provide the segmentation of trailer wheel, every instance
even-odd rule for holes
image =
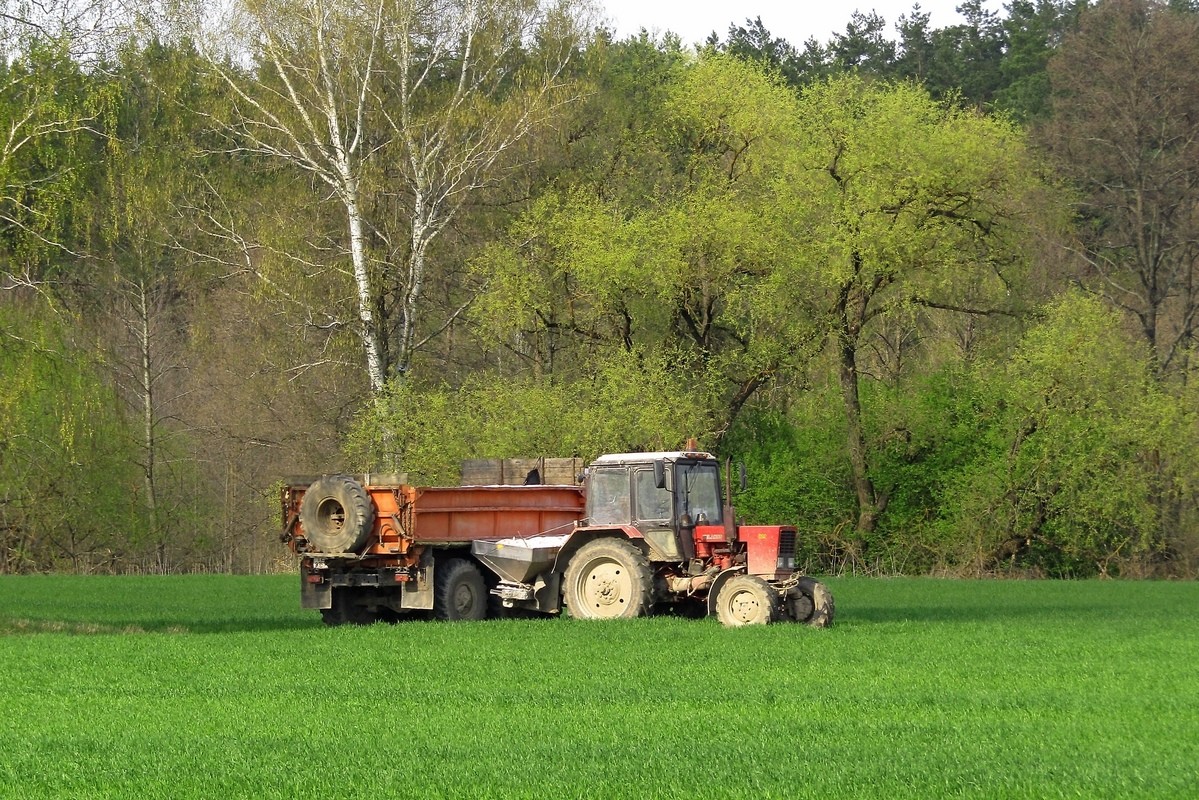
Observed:
[[[365,489],[353,478],[341,475],[323,477],[314,482],[306,491],[301,502],[300,519],[306,537],[316,551],[329,553],[356,552],[365,544],[374,522],[374,507]]]
[[[770,623],[775,619],[780,602],[779,593],[764,580],[756,576],[740,574],[729,579],[721,588],[716,600],[716,613],[719,620],[724,626],[739,626]]]
[[[648,559],[639,549],[625,540],[612,538],[600,538],[584,544],[570,560],[565,573],[564,598],[571,617],[581,619],[633,618],[646,614],[651,606],[652,576]]]
[[[488,594],[482,574],[476,565],[464,559],[454,558],[436,565],[434,576],[434,615],[436,619],[448,621],[481,620],[486,616]]]
[[[792,621],[819,628],[828,627],[833,624],[835,609],[832,595],[823,584],[811,578],[805,577],[800,579],[797,585],[789,590],[784,599],[784,610],[788,618]]]

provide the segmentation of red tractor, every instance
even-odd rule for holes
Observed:
[[[591,464],[586,477],[586,516],[563,544],[554,565],[563,572],[563,596],[572,616],[584,618],[630,617],[647,613],[657,602],[701,607],[727,625],[742,625],[787,619],[821,627],[831,624],[835,606],[825,586],[795,572],[796,529],[788,526],[737,526],[731,506],[722,496],[719,463],[710,453],[692,452],[604,455]]]
[[[473,619],[520,610],[556,614],[565,606],[576,619],[634,618],[667,606],[716,616],[726,625],[762,624],[786,619],[822,628],[833,623],[834,601],[824,585],[795,571],[796,528],[787,526],[738,526],[721,490],[721,466],[711,454],[697,451],[603,455],[587,468],[582,486],[511,486],[420,488],[394,482],[334,476],[283,488],[284,538],[301,557],[302,605],[320,609],[328,623],[364,622],[395,614],[430,612],[441,619]]]

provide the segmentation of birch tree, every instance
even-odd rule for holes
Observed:
[[[114,48],[131,29],[135,17],[125,0],[0,0],[0,46],[8,57],[32,40],[63,42],[72,61],[88,67],[97,67],[105,56],[112,54]]]
[[[32,289],[51,299],[50,290],[56,281],[65,278],[56,267],[79,256],[72,246],[69,228],[73,207],[84,201],[82,190],[89,167],[87,156],[98,140],[97,123],[101,102],[98,84],[85,76],[67,54],[65,42],[25,37],[15,53],[9,49],[11,60],[0,64],[0,290]]]
[[[344,240],[337,244],[353,286],[355,324],[371,389],[377,393],[391,376],[406,374],[427,330],[438,331],[447,320],[425,324],[422,299],[430,271],[431,249],[473,194],[496,183],[519,141],[570,97],[566,70],[588,18],[574,0],[535,2],[510,0],[242,0],[220,26],[229,38],[202,37],[208,59],[235,97],[236,112],[222,124],[232,152],[275,160],[313,181],[344,216]],[[239,58],[252,64],[247,70],[233,67]]]

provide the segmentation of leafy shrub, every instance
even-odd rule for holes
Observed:
[[[349,438],[350,457],[367,469],[406,470],[411,480],[434,483],[457,482],[462,459],[518,455],[580,456],[588,459],[605,452],[677,449],[689,436],[702,436],[712,428],[712,397],[705,384],[682,383],[668,358],[647,356],[638,351],[620,351],[598,361],[591,376],[569,381],[484,375],[474,377],[459,387],[423,388],[408,382],[395,382],[358,417]]]
[[[958,531],[939,522],[945,510],[945,502],[961,469],[977,460],[987,450],[986,425],[994,411],[984,390],[970,371],[955,365],[904,383],[901,388],[871,386],[864,399],[874,433],[870,475],[886,505],[873,539],[868,540],[875,560],[891,565],[891,571],[914,573],[943,569],[953,563],[958,551]]]
[[[28,314],[0,304],[0,328],[16,334],[0,333],[0,462],[0,572],[67,568],[87,571],[130,544],[144,527],[136,506],[137,463],[115,394],[103,381],[87,358],[72,349],[65,328],[55,316]]]
[[[797,523],[801,531],[801,554],[827,571],[940,572],[988,574],[1000,571],[1066,576],[1155,574],[1167,561],[1177,569],[1193,569],[1199,542],[1186,536],[1195,490],[1184,479],[1199,447],[1196,418],[1184,396],[1171,394],[1156,378],[1148,351],[1124,332],[1119,316],[1088,296],[1071,292],[1046,307],[1043,318],[1007,354],[944,368],[893,387],[877,382],[863,384],[863,410],[868,432],[870,477],[885,505],[876,531],[863,535],[851,530],[856,510],[835,386],[816,387],[800,397],[787,414],[759,410],[745,414],[726,438],[724,450],[747,463],[751,487],[737,498],[739,511],[751,522]]]
[[[746,466],[747,488],[734,498],[739,518],[758,524],[796,524],[799,532],[797,557],[826,571],[835,571],[846,555],[840,533],[854,519],[854,498],[844,448],[845,432],[836,399],[828,394],[831,389],[803,394],[786,415],[770,409],[754,409],[743,413],[722,443],[722,450]]]
[[[980,430],[987,446],[948,482],[944,521],[956,531],[962,545],[961,556],[983,571],[1004,567],[1032,567],[1054,575],[1105,574],[1161,554],[1166,544],[1160,515],[1171,481],[1166,465],[1186,442],[1184,407],[1157,383],[1148,351],[1123,333],[1118,316],[1090,297],[1071,292],[1047,307],[1044,320],[1027,333],[1009,360],[979,365],[977,382],[986,389],[991,415]]]

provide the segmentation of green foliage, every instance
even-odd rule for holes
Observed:
[[[568,141],[565,147],[544,148],[537,156],[548,167],[547,184],[560,187],[588,187],[604,198],[627,203],[654,190],[654,185],[671,178],[666,155],[654,136],[645,134],[656,127],[656,119],[673,76],[691,59],[675,38],[659,41],[643,31],[641,35],[616,42],[600,34],[584,52],[578,79],[586,94],[568,110]]]
[[[804,63],[803,57],[792,44],[781,38],[774,37],[764,26],[759,16],[751,20],[747,18],[745,26],[730,24],[727,39],[724,43],[709,41],[710,47],[748,61],[757,62],[768,69],[776,72],[791,86],[799,85],[810,65]]]
[[[153,40],[142,47],[127,46],[123,49],[109,89],[113,108],[106,120],[105,178],[97,225],[102,243],[118,271],[131,279],[151,279],[164,270],[162,264],[170,261],[172,240],[185,241],[189,232],[176,216],[178,210],[194,206],[201,181],[217,179],[215,174],[199,175],[200,148],[211,143],[204,141],[204,115],[211,113],[220,101],[219,87],[205,80],[201,60],[190,45],[169,46]]]
[[[888,571],[912,574],[961,567],[957,555],[964,535],[960,528],[940,524],[948,499],[955,496],[961,469],[989,456],[988,439],[982,434],[995,411],[985,386],[972,371],[953,363],[937,371],[909,379],[895,388],[871,384],[864,400],[873,448],[871,455],[871,477],[886,505],[877,533],[867,542],[877,564],[885,565]]]
[[[988,273],[1020,262],[1019,241],[999,236],[1001,227],[1017,228],[1032,216],[1027,199],[1040,186],[1035,161],[1029,156],[1022,132],[1008,121],[933,100],[923,88],[908,84],[878,84],[847,76],[811,86],[802,93],[800,141],[779,190],[786,198],[801,248],[797,254],[799,263],[824,269],[833,285],[855,281],[866,287],[880,280],[879,290],[898,280],[912,283],[910,294],[922,296],[959,286],[980,292],[979,280],[990,278],[991,289],[1004,289],[1001,276]]]
[[[912,573],[959,568],[963,540],[960,528],[942,522],[962,469],[989,455],[985,426],[994,413],[990,399],[969,370],[953,366],[905,381],[897,388],[869,382],[863,397],[863,414],[871,444],[869,477],[876,486],[885,511],[876,530],[863,536],[850,533],[857,514],[850,466],[845,458],[846,424],[838,387],[833,383],[811,387],[791,402],[787,414],[758,409],[741,419],[722,445],[723,451],[748,465],[748,490],[737,497],[737,509],[749,522],[797,524],[801,532],[801,555],[823,572],[854,572]]]
[[[1199,586],[1193,582],[1053,582],[843,579],[829,582],[838,604],[838,626],[824,632],[783,624],[752,629],[723,629],[713,620],[658,618],[597,623],[562,620],[509,620],[324,629],[315,612],[298,609],[295,576],[264,577],[184,576],[171,578],[7,577],[0,598],[0,735],[5,794],[19,798],[209,798],[215,795],[271,798],[389,796],[401,785],[412,794],[454,798],[565,797],[755,798],[926,797],[1184,797],[1193,794],[1199,737],[1194,659],[1199,647]],[[736,764],[717,775],[680,779],[679,766],[720,757]],[[695,679],[714,670],[737,676],[735,691],[722,681]],[[718,724],[696,726],[696,708],[704,708]],[[376,690],[363,689],[364,676],[387,676]]]
[[[353,461],[370,470],[406,471],[412,482],[457,484],[461,461],[470,458],[519,455],[580,456],[589,459],[606,452],[677,449],[690,435],[702,437],[711,431],[711,400],[706,385],[679,383],[677,368],[664,358],[635,351],[615,353],[590,365],[590,374],[570,381],[518,380],[489,374],[472,378],[458,388],[420,388],[407,381],[396,381],[357,418],[347,446]]]
[[[681,164],[690,184],[727,183],[761,175],[770,169],[781,150],[789,146],[795,135],[797,123],[793,92],[760,66],[718,54],[711,54],[700,59],[678,74],[670,86],[663,109],[665,138],[685,161]]]
[[[864,548],[887,504],[887,495],[878,493],[870,475],[870,447],[862,411],[863,383],[870,383],[868,349],[876,343],[896,342],[936,332],[931,323],[939,312],[1014,313],[1011,288],[1028,266],[1027,244],[1035,225],[1049,225],[1055,216],[1036,214],[1044,187],[1034,159],[1027,152],[1021,132],[1011,123],[933,99],[917,85],[871,82],[849,75],[809,86],[800,95],[800,138],[779,176],[777,193],[785,214],[792,254],[781,271],[777,292],[795,308],[806,310],[831,338],[847,426],[847,451],[858,501],[857,548]],[[887,369],[898,375],[898,352]]]
[[[1004,84],[996,93],[996,106],[1023,120],[1043,119],[1048,115],[1050,102],[1050,83],[1047,65],[1062,37],[1077,27],[1079,15],[1085,4],[1074,0],[1016,0],[1007,6],[1008,16],[1002,23],[1007,44],[1000,68]]]
[[[711,52],[692,64],[673,70],[658,96],[661,106],[641,134],[658,146],[658,165],[671,164],[671,174],[650,173],[653,183],[624,183],[625,168],[636,166],[620,157],[615,182],[544,193],[508,230],[503,242],[491,245],[474,263],[474,273],[488,288],[472,308],[473,320],[525,359],[538,374],[572,375],[613,351],[639,347],[665,356],[682,369],[688,382],[702,382],[718,388],[727,422],[761,384],[809,356],[813,337],[808,319],[780,299],[773,276],[786,256],[779,239],[782,212],[772,187],[782,155],[792,147],[799,120],[793,93],[759,67]],[[632,156],[644,164],[645,143]]]
[[[1022,132],[1008,121],[932,100],[925,90],[911,84],[879,84],[848,76],[807,87],[801,97],[799,141],[780,176],[777,190],[785,209],[792,252],[779,289],[790,289],[794,307],[815,306],[841,316],[841,335],[858,339],[889,318],[911,314],[914,307],[960,307],[987,310],[1011,305],[1010,288],[1027,266],[1026,240],[1034,223],[1049,229],[1060,215],[1045,211],[1036,199],[1043,191],[1035,159],[1028,153]]]
[[[835,34],[829,44],[832,66],[838,71],[855,71],[886,73],[894,62],[896,55],[895,44],[886,32],[887,26],[885,19],[872,11],[868,13],[854,10],[843,34]]]
[[[832,386],[804,393],[792,403],[786,415],[768,408],[756,408],[743,415],[722,442],[721,451],[746,466],[747,489],[734,497],[739,518],[750,524],[793,524],[799,527],[798,558],[822,571],[836,571],[845,566],[840,531],[853,522],[854,499],[844,454],[845,424]]]
[[[110,96],[103,78],[85,74],[68,53],[66,42],[34,37],[22,43],[18,51],[0,67],[0,128],[6,132],[0,150],[0,264],[5,270],[36,278],[49,277],[68,284],[87,279],[71,273],[81,266],[73,260],[65,263],[61,256],[72,254],[78,234],[76,214],[87,205],[96,154],[103,148],[97,133],[100,119],[106,115]]]
[[[1179,534],[1179,519],[1194,493],[1186,474],[1199,445],[1195,415],[1186,399],[1169,394],[1154,380],[1150,355],[1122,329],[1118,316],[1083,294],[1067,294],[1046,308],[1044,320],[1027,333],[1009,356],[981,359],[967,367],[952,364],[893,388],[869,382],[863,395],[863,415],[870,447],[870,476],[884,510],[877,529],[858,539],[844,533],[852,521],[854,497],[844,459],[844,424],[834,409],[838,400],[832,387],[808,391],[785,418],[768,412],[749,415],[730,433],[725,450],[748,463],[751,489],[738,499],[738,508],[753,522],[792,522],[808,533],[806,557],[828,570],[901,572],[1026,573],[1058,575],[1154,574],[1174,560],[1190,559],[1192,544]]]
[[[1118,316],[1084,294],[1069,293],[1048,307],[1044,321],[1030,331],[1007,362],[980,364],[977,380],[988,386],[989,416],[979,431],[988,443],[987,450],[963,469],[948,495],[947,516],[982,569],[1005,564],[1038,568],[1053,574],[1106,574],[1152,562],[1165,546],[1160,518],[1171,478],[1163,466],[1194,446],[1194,429],[1178,399],[1167,394],[1153,378],[1152,360],[1145,348],[1130,340],[1121,327]]]
[[[1082,0],[1017,0],[1004,4],[1003,12],[988,10],[980,0],[968,0],[957,7],[965,22],[941,28],[932,28],[930,15],[915,4],[909,12],[900,15],[893,27],[899,37],[892,36],[886,19],[873,12],[854,11],[844,29],[822,44],[813,38],[804,43],[802,52],[785,40],[773,37],[759,19],[746,21],[746,26],[730,25],[726,40],[711,39],[708,44],[711,49],[765,65],[781,74],[790,85],[800,87],[848,72],[885,80],[916,80],[938,99],[958,98],[973,107],[1005,111],[1022,120],[1043,118],[1050,92],[1045,66],[1065,33],[1077,27],[1079,15],[1089,5]]]
[[[135,461],[114,394],[102,381],[88,355],[73,351],[58,318],[51,314],[39,317],[0,303],[0,399],[0,572],[35,570],[59,567],[80,570],[102,568],[134,542],[143,526],[136,507]]]

